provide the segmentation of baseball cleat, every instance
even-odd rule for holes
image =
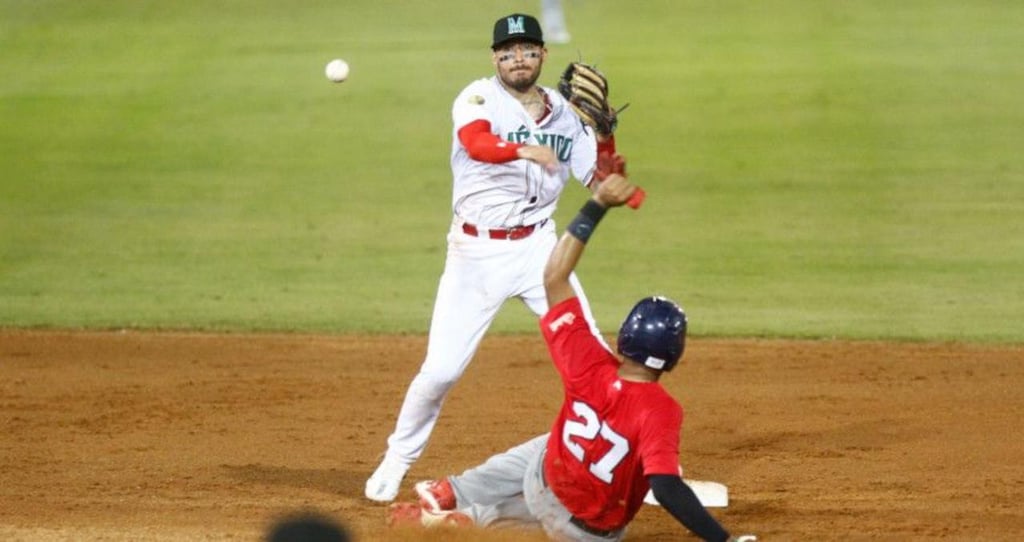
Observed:
[[[437,513],[433,513],[423,509],[418,503],[403,502],[390,505],[387,524],[391,527],[408,527],[419,526],[429,528],[452,527],[460,527],[473,525],[473,521],[468,515],[457,512],[449,511]]]
[[[421,520],[424,526],[429,528],[442,527],[463,527],[473,525],[473,520],[467,515],[459,512],[449,511],[434,513],[427,510],[422,510],[422,515]]]
[[[392,527],[411,526],[419,526],[423,525],[423,510],[417,503],[396,503],[389,506],[387,525]]]
[[[454,510],[456,507],[456,497],[453,489],[447,478],[443,478],[438,480],[422,481],[415,484],[414,488],[419,498],[420,505],[426,510],[435,513]]]
[[[368,499],[379,502],[389,502],[394,500],[397,496],[403,479],[410,466],[392,462],[385,459],[367,481],[365,488],[365,495]]]

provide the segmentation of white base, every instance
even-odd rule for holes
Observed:
[[[684,479],[684,481],[694,492],[702,504],[707,508],[724,508],[728,506],[729,499],[727,486],[718,482],[697,480]],[[653,494],[650,490],[645,497],[644,502],[651,505],[659,505]]]

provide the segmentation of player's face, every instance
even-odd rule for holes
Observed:
[[[498,76],[505,85],[520,92],[524,92],[530,89],[536,82],[540,75],[542,66],[547,53],[546,49],[542,46],[531,42],[514,41],[502,45],[493,51],[493,60]]]

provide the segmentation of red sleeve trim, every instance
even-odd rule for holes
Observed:
[[[491,125],[488,121],[480,119],[467,124],[458,130],[458,138],[467,151],[468,155],[474,160],[491,163],[502,163],[512,161],[519,158],[517,150],[524,145],[506,141],[491,132]]]

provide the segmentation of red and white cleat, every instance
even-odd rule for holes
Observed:
[[[448,527],[461,527],[473,525],[473,520],[467,515],[459,512],[451,511],[432,512],[423,508],[417,503],[404,502],[390,505],[387,524],[391,527],[425,527],[429,528]]]
[[[453,489],[447,478],[443,478],[438,480],[422,481],[415,484],[414,489],[419,497],[419,501],[422,508],[433,513],[437,513],[454,510],[456,507],[456,497]]]
[[[389,506],[388,512],[387,525],[391,527],[423,526],[423,509],[416,503],[396,503]]]
[[[451,511],[447,511],[439,513],[434,513],[423,509],[422,516],[423,525],[429,528],[440,527],[466,527],[474,524],[473,520],[467,515],[459,512]]]

